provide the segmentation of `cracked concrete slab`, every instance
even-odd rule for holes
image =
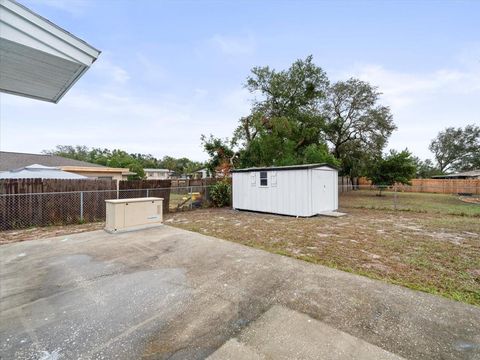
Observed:
[[[321,322],[306,315],[281,306],[275,305],[254,322],[241,332],[237,339],[231,339],[207,359],[210,360],[224,360],[228,359],[235,360],[266,359],[287,360],[292,359],[315,360],[319,359],[326,360],[403,360],[403,358]]]
[[[67,242],[61,237],[4,245],[0,247],[0,352],[2,358],[35,359],[47,356],[65,359],[187,359],[202,359],[211,355],[227,343],[232,347],[245,345],[246,334],[268,316],[273,316],[269,323],[280,325],[285,314],[273,311],[278,308],[321,323],[326,335],[341,334],[352,341],[409,359],[480,359],[480,308],[316,265],[171,227],[165,227],[114,235],[99,231],[70,235]],[[304,327],[285,325],[286,334],[301,335]],[[248,345],[255,350],[256,339],[253,333]],[[272,336],[272,345],[281,337]]]

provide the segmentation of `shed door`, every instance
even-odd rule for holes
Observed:
[[[312,188],[313,208],[315,213],[326,211],[330,211],[334,210],[335,206],[334,190],[334,178],[332,171],[326,170],[314,169],[313,171]]]

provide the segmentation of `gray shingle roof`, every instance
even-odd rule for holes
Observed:
[[[12,152],[8,152],[0,151],[0,171],[6,171],[20,168],[34,164],[38,164],[46,166],[77,166],[100,167],[104,167],[104,166],[83,161],[76,160],[53,155],[36,154]]]
[[[454,178],[458,177],[469,178],[476,178],[480,177],[480,169],[475,170],[469,171],[444,175],[440,175],[432,176],[432,178]]]

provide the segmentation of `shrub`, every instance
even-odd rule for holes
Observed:
[[[222,207],[231,205],[231,185],[226,181],[219,181],[210,187],[209,195],[213,206],[218,207]]]

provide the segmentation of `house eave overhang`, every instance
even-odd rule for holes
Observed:
[[[100,51],[20,4],[12,0],[0,0],[0,60],[2,64],[0,71],[0,91],[31,98],[57,103],[73,85],[88,69],[99,56]]]

